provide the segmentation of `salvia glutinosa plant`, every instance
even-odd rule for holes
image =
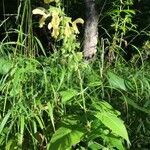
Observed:
[[[149,110],[150,86],[149,67],[148,57],[148,53],[143,53],[149,51],[149,41],[145,41],[144,45],[140,48],[134,45],[133,46],[139,53],[132,58],[131,62],[127,62],[121,58],[126,54],[126,49],[136,37],[132,38],[128,37],[131,33],[140,35],[138,29],[138,20],[135,24],[135,18],[138,12],[134,8],[135,2],[131,0],[127,0],[123,1],[119,0],[99,0],[68,1],[54,0],[40,0],[36,1],[24,0],[18,0],[18,8],[13,15],[4,13],[7,9],[3,9],[4,16],[1,20],[0,25],[4,30],[0,42],[0,149],[12,150],[13,149],[31,149],[35,150],[40,149],[55,150],[84,149],[97,150],[102,149],[119,150],[130,149],[131,142],[131,149],[144,149],[148,147],[150,134],[149,125],[150,125]],[[88,63],[84,60],[91,58],[98,53],[94,60]],[[3,0],[0,6],[6,8],[8,3]],[[48,49],[42,41],[50,43],[50,49]],[[80,27],[85,29],[84,35],[80,33]],[[15,24],[11,24],[12,17]],[[42,37],[46,36],[46,38],[40,38],[42,33]]]

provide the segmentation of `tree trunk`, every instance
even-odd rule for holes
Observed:
[[[84,42],[84,49],[83,47],[84,56],[86,59],[90,59],[95,55],[97,50],[96,51],[97,46],[98,36],[98,16],[95,6],[95,0],[83,0],[85,1],[86,9],[86,21],[85,25]]]

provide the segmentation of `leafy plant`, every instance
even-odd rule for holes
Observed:
[[[150,124],[149,112],[150,104],[150,88],[149,65],[148,59],[149,41],[145,42],[142,47],[143,51],[139,55],[128,62],[121,60],[119,54],[123,43],[126,44],[125,37],[130,31],[137,30],[132,18],[135,14],[135,10],[130,9],[134,7],[132,1],[106,1],[107,5],[114,4],[108,7],[113,10],[106,14],[111,17],[111,26],[107,32],[110,34],[111,41],[102,37],[101,44],[98,48],[100,52],[100,60],[97,56],[93,61],[88,63],[83,59],[82,52],[79,52],[82,43],[78,40],[79,29],[77,28],[78,23],[83,23],[82,19],[76,16],[72,16],[79,19],[74,20],[66,14],[66,9],[72,9],[76,6],[71,6],[72,1],[63,1],[65,8],[60,0],[43,0],[45,7],[38,7],[33,10],[31,0],[24,0],[20,2],[17,16],[18,28],[6,30],[8,35],[0,42],[0,133],[0,149],[12,150],[13,149],[31,149],[35,150],[40,149],[55,150],[78,149],[103,150],[108,149],[112,150],[116,149],[121,150],[130,149],[141,149],[149,146],[150,130],[149,126]],[[42,42],[35,36],[32,15],[41,16],[38,23],[40,28],[46,28],[51,37],[54,51],[48,55]],[[105,59],[107,48],[112,48],[108,50],[113,51],[116,57],[115,61],[115,65],[112,63],[108,65],[107,59]],[[9,36],[13,33],[16,35],[16,39],[10,40]],[[0,26],[7,25],[8,19],[5,19]],[[82,6],[82,2],[78,2],[74,1],[74,4]],[[143,60],[142,65],[138,63],[139,59]],[[142,50],[136,46],[138,51]],[[73,11],[72,15],[77,14]],[[112,35],[109,31],[113,31]]]
[[[51,36],[58,41],[62,40],[63,42],[62,49],[63,53],[68,52],[66,51],[70,52],[76,49],[76,34],[79,34],[79,29],[78,31],[77,24],[79,23],[83,24],[84,23],[83,19],[79,18],[73,21],[72,21],[71,17],[66,16],[66,15],[62,8],[61,7],[61,2],[58,0],[59,1],[55,1],[56,2],[56,6],[49,5],[49,9],[47,10],[43,8],[40,7],[33,10],[32,13],[35,15],[40,15],[42,16],[39,22],[39,27],[42,28],[45,24],[46,20],[50,17],[51,17],[51,19],[47,26],[47,27],[51,32]],[[54,1],[45,1],[44,2],[49,4]]]

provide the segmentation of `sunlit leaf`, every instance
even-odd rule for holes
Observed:
[[[49,149],[52,150],[65,150],[70,148],[74,145],[80,142],[84,133],[82,130],[78,130],[78,128],[77,126],[75,130],[75,128],[73,129],[65,127],[60,127],[55,133],[52,137],[51,142],[50,140],[50,145]]]
[[[89,148],[92,150],[96,150],[103,149],[105,147],[100,144],[94,141],[91,142],[89,142],[88,147]]]
[[[9,71],[12,67],[12,64],[10,60],[8,59],[6,59],[2,57],[0,59],[0,74],[4,74],[3,75],[9,72]]]
[[[116,115],[109,112],[104,111],[102,112],[98,112],[95,114],[95,118],[96,117],[107,127],[111,130],[112,130],[112,132],[118,136],[119,136],[125,139],[128,143],[129,144],[130,144],[129,137],[128,139],[128,134],[124,124],[122,120],[116,116]]]
[[[120,112],[114,109],[110,104],[105,101],[95,102],[95,100],[92,104],[93,107],[97,110],[101,112],[106,111],[114,114],[118,116],[119,114],[120,116]]]
[[[119,150],[125,150],[125,148],[124,148],[122,139],[113,137],[108,137],[109,141],[111,145]]]
[[[73,89],[68,89],[70,90],[62,91],[60,93],[62,100],[62,102],[65,103],[78,94],[78,92],[77,91]]]
[[[15,140],[11,139],[12,140],[7,141],[7,146],[6,144],[5,150],[10,150],[14,149],[14,144],[15,146],[14,142],[15,144]]]

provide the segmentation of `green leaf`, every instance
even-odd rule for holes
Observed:
[[[0,74],[4,74],[3,75],[8,73],[11,68],[12,68],[12,64],[11,61],[2,57],[0,59]]]
[[[99,119],[103,124],[111,130],[112,130],[113,133],[125,139],[128,143],[129,144],[130,144],[129,137],[128,139],[128,134],[124,124],[122,120],[116,116],[116,115],[109,112],[103,111],[105,112],[97,112],[99,113],[95,114],[95,117]]]
[[[18,142],[19,145],[22,145],[23,141],[24,130],[25,124],[25,117],[22,115],[21,114],[20,121],[20,132]]]
[[[116,116],[120,115],[120,112],[114,109],[108,102],[104,101],[99,101],[97,102],[93,101],[92,106],[92,108],[93,106],[95,110],[97,110],[101,112],[102,111],[108,111],[106,112],[110,111],[108,112],[118,115]]]
[[[113,137],[109,137],[109,141],[111,145],[119,150],[125,150],[125,149],[122,143],[122,139],[117,138]]]
[[[126,85],[125,84],[125,80],[122,78],[111,72],[108,72],[108,76],[109,78],[108,79],[111,86],[115,88],[121,89],[125,91],[127,91]]]
[[[5,116],[2,121],[0,125],[0,135],[2,133],[3,129],[7,122],[7,121],[9,118],[11,114],[11,111],[9,111]]]
[[[92,82],[87,85],[90,87],[94,87],[103,85],[102,84],[102,82],[100,81],[94,81],[96,82]]]
[[[44,127],[43,121],[42,121],[41,117],[40,117],[35,114],[34,116],[39,124],[40,128],[43,129]]]
[[[81,130],[76,129],[78,128],[74,129],[76,128],[73,129],[65,127],[60,127],[54,134],[52,137],[51,142],[50,140],[50,145],[49,149],[52,150],[65,150],[78,143],[81,141],[82,137],[84,134],[85,133]]]
[[[6,147],[4,148],[7,150],[11,150],[13,146],[12,146],[14,142],[14,140],[9,140],[7,143]]]
[[[105,147],[100,144],[96,142],[91,141],[90,143],[89,141],[88,148],[90,148],[92,150],[96,150],[103,149]]]
[[[61,99],[63,103],[65,103],[78,94],[78,92],[77,91],[73,89],[68,89],[70,90],[62,91],[60,93],[62,99]]]

